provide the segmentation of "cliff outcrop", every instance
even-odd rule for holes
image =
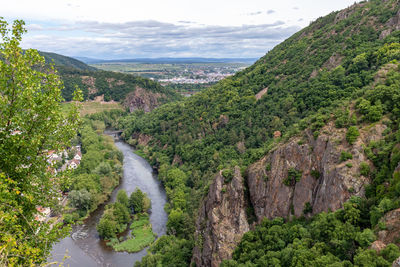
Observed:
[[[140,87],[136,87],[135,91],[132,92],[128,94],[127,95],[123,103],[124,106],[128,108],[130,112],[132,112],[140,109],[146,111],[144,112],[148,112],[152,110],[159,105],[159,101],[158,101],[161,96],[159,93],[153,93],[146,90]]]
[[[369,178],[360,174],[360,166],[362,162],[370,164],[363,152],[363,146],[374,140],[380,139],[386,126],[379,124],[361,131],[361,135],[351,147],[345,139],[346,129],[335,129],[333,121],[323,128],[320,134],[315,140],[311,132],[306,132],[305,136],[293,138],[287,143],[279,147],[248,168],[248,181],[250,196],[256,216],[259,221],[263,218],[286,217],[320,213],[320,212],[339,209],[353,195],[364,196],[364,184],[369,183]],[[351,153],[352,159],[345,160],[340,159],[342,152]],[[297,179],[293,181],[293,175],[297,175]]]
[[[222,260],[231,258],[233,250],[240,241],[243,234],[249,230],[249,225],[246,217],[244,189],[244,181],[239,169],[237,166],[234,171],[232,180],[227,182],[221,173],[217,174],[201,207],[199,212],[199,216],[196,223],[196,245],[194,249],[192,261],[198,266],[210,266],[214,267],[219,266]]]
[[[337,129],[331,121],[321,130],[321,134],[315,139],[311,131],[306,131],[302,137],[294,137],[284,144],[279,145],[272,151],[259,161],[250,166],[247,171],[247,181],[250,199],[257,219],[281,217],[288,218],[292,216],[307,216],[326,211],[333,211],[343,207],[343,203],[347,201],[351,196],[364,196],[364,186],[370,182],[369,177],[360,174],[360,164],[368,164],[372,165],[364,154],[364,146],[370,142],[381,139],[386,126],[380,123],[360,129],[360,136],[353,145],[349,145],[346,140],[346,129]],[[198,266],[217,266],[222,260],[231,258],[232,252],[244,233],[250,229],[246,216],[246,203],[244,193],[244,181],[238,168],[236,168],[231,182],[226,183],[222,173],[217,174],[200,209],[196,225],[196,243],[192,260]],[[350,153],[352,157],[345,160],[341,159],[342,152]]]

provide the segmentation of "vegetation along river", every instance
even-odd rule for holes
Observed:
[[[148,195],[151,200],[152,205],[150,215],[150,221],[153,227],[153,231],[158,237],[165,234],[166,230],[167,215],[164,210],[164,206],[166,202],[166,197],[164,189],[153,173],[152,169],[145,159],[135,154],[130,146],[118,140],[115,144],[122,152],[124,156],[123,167],[123,177],[119,186],[114,190],[110,199],[105,204],[100,206],[82,225],[75,225],[70,235],[54,245],[51,255],[53,257],[48,261],[62,261],[67,250],[70,257],[64,261],[64,265],[73,267],[84,266],[128,266],[132,267],[136,261],[140,260],[146,253],[146,249],[137,253],[115,252],[102,241],[100,239],[96,229],[96,225],[100,219],[105,205],[115,201],[118,190],[125,189],[128,195],[137,187]]]

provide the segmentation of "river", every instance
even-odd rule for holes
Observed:
[[[103,212],[105,204],[115,201],[118,190],[125,189],[128,195],[137,187],[147,194],[151,200],[152,208],[151,206],[150,221],[153,228],[153,232],[160,236],[165,234],[166,230],[167,215],[164,209],[166,198],[165,192],[157,178],[153,173],[153,170],[146,160],[135,154],[130,146],[118,140],[115,144],[124,155],[123,166],[123,177],[119,186],[113,192],[109,200],[95,211],[91,215],[82,225],[74,225],[70,236],[66,237],[56,244],[53,247],[49,261],[63,261],[63,256],[67,253],[70,257],[64,261],[64,266],[78,267],[103,266],[127,266],[131,267],[147,253],[146,249],[137,253],[115,252],[101,241],[97,233],[96,226]]]

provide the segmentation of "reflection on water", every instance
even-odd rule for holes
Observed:
[[[96,230],[96,224],[99,221],[104,209],[104,205],[102,205],[81,225],[75,225],[70,236],[62,240],[54,246],[49,261],[61,261],[67,251],[70,258],[64,261],[64,265],[74,267],[89,266],[128,266],[132,267],[136,261],[140,260],[146,253],[146,249],[137,253],[116,252],[106,246],[104,242],[100,240]],[[150,197],[152,206],[150,215],[150,219],[153,228],[153,232],[160,236],[165,234],[166,230],[167,215],[164,210],[164,206],[166,202],[166,196],[164,190],[153,173],[151,166],[142,158],[138,155],[134,154],[130,146],[122,142],[116,142],[116,146],[121,150],[124,155],[124,159],[123,166],[124,174],[120,184],[113,193],[110,199],[107,203],[114,202],[119,189],[125,189],[128,195],[138,187]]]

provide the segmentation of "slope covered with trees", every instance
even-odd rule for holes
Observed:
[[[156,105],[162,104],[174,100],[181,98],[180,95],[169,89],[165,88],[158,83],[149,79],[137,76],[108,71],[102,71],[88,65],[76,59],[54,53],[44,52],[38,52],[44,57],[47,64],[53,63],[64,83],[64,87],[62,91],[62,95],[66,101],[70,101],[73,97],[73,93],[76,87],[80,88],[83,94],[84,100],[94,99],[95,97],[104,95],[104,100],[109,101],[113,100],[123,103],[128,93],[135,92],[138,87],[142,88],[150,95],[154,95],[157,101]]]
[[[59,54],[48,52],[39,51],[39,54],[44,57],[46,62],[49,63],[54,63],[54,64],[56,68],[61,67],[72,68],[82,70],[87,70],[96,71],[97,69],[88,65],[85,63],[79,60],[66,56],[61,55]]]
[[[158,242],[138,266],[150,266],[155,262],[167,262],[173,256],[168,253],[170,247],[185,247],[181,256],[173,261],[189,264],[191,247],[202,242],[193,238],[194,224],[200,201],[206,194],[213,175],[220,170],[228,182],[234,166],[239,166],[245,175],[247,167],[264,156],[270,150],[306,129],[310,129],[315,137],[319,136],[321,128],[329,121],[334,120],[338,128],[348,128],[347,141],[351,144],[356,138],[359,125],[371,123],[387,118],[388,129],[382,144],[371,143],[364,151],[373,162],[375,167],[369,173],[372,183],[366,190],[367,215],[378,209],[381,215],[398,206],[378,208],[384,198],[397,199],[396,193],[386,188],[394,188],[396,183],[393,175],[399,159],[391,154],[397,143],[398,115],[397,105],[399,92],[398,79],[400,54],[399,49],[400,34],[399,27],[399,0],[378,1],[374,0],[357,4],[347,9],[320,18],[273,49],[249,68],[186,100],[165,105],[153,112],[145,114],[136,112],[120,121],[120,126],[124,128],[124,137],[146,153],[152,164],[158,168],[160,179],[166,188],[169,202],[167,209],[169,214],[168,231],[171,236]],[[380,217],[361,223],[357,219],[346,224],[340,212],[336,215],[343,227],[356,227],[361,235],[367,229],[373,229]],[[355,263],[354,253],[345,257],[333,249],[322,250],[321,255],[327,255],[328,251],[335,257]],[[348,237],[354,249],[366,249],[366,245],[354,237]],[[325,236],[320,242],[337,242]],[[233,255],[240,261],[240,250]],[[289,238],[281,248],[294,241]],[[387,261],[392,257],[381,256]],[[307,232],[314,228],[306,226]],[[355,213],[360,212],[357,205]],[[314,242],[307,249],[314,247]]]

